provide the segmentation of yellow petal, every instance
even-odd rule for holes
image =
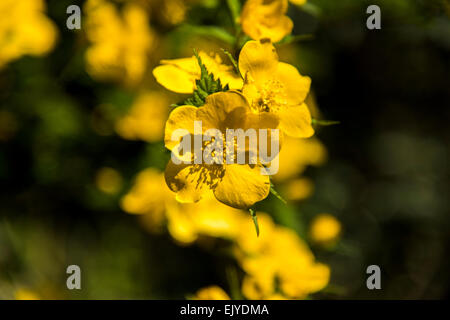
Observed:
[[[163,86],[167,89],[174,92],[188,94],[193,92],[195,87],[195,80],[199,78],[200,75],[198,63],[195,57],[189,57],[191,58],[186,58],[170,60],[161,60],[162,65],[158,66],[153,70],[153,74],[159,84]]]
[[[256,40],[267,38],[271,39],[271,41],[276,42],[280,40],[292,32],[293,24],[290,18],[286,16],[288,5],[287,0],[248,0],[243,7],[241,15],[241,21],[242,29],[247,35]]]
[[[227,128],[243,128],[245,121],[245,115],[250,108],[246,99],[242,94],[236,91],[229,91],[225,92],[219,92],[208,96],[203,107],[199,108],[197,112],[197,119],[201,120],[203,131],[212,128],[219,129],[225,134]]]
[[[283,131],[288,135],[293,137],[304,138],[310,137],[314,134],[314,130],[311,124],[311,116],[306,104],[300,104],[302,105],[284,106],[279,109],[276,113],[279,119],[279,128]]]
[[[196,87],[196,80],[200,79],[201,73],[197,58],[193,55],[192,57],[186,58],[167,60],[162,60],[160,65],[153,70],[153,74],[158,82],[167,89],[174,92],[188,94],[193,92]],[[242,89],[243,82],[239,75],[236,73],[231,65],[223,64],[219,56],[212,57],[204,52],[199,52],[199,55],[208,72],[213,74],[215,79],[220,79],[224,86],[228,84],[231,89]]]
[[[165,126],[165,145],[170,151],[181,141],[176,141],[172,140],[172,136],[175,130],[183,129],[187,131],[192,134],[194,133],[194,122],[197,118],[197,108],[193,106],[180,106],[173,110],[170,114]]]
[[[225,173],[214,190],[214,194],[218,200],[232,207],[239,208],[247,208],[251,206],[255,203],[262,200],[268,196],[270,188],[269,176],[265,175],[261,175],[261,166],[256,166],[252,167],[248,165],[231,164],[225,166]]]
[[[171,190],[177,193],[176,198],[180,203],[190,203],[197,202],[209,193],[211,189],[215,187],[217,180],[216,172],[209,170],[208,166],[199,165],[181,164],[177,165],[170,160],[165,171],[165,178],[167,184]],[[216,169],[220,172],[220,167]]]
[[[277,70],[276,77],[283,85],[286,95],[287,102],[290,104],[299,104],[303,102],[306,98],[309,92],[311,83],[311,79],[306,76],[302,76],[297,69],[293,66],[289,64],[280,62],[278,65]]]
[[[215,285],[207,287],[201,289],[197,291],[196,295],[192,298],[195,300],[230,300],[230,298],[226,292],[221,288]]]
[[[270,41],[248,41],[242,48],[239,58],[239,68],[243,76],[246,77],[250,76],[253,80],[263,84],[268,79],[274,76],[276,72],[278,64],[278,56],[274,47]]]

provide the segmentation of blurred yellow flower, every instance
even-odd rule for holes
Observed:
[[[228,294],[221,288],[218,286],[214,285],[212,286],[206,287],[198,290],[196,294],[191,298],[194,300],[230,300],[230,298]]]
[[[181,23],[185,20],[187,11],[190,3],[197,1],[195,0],[143,0],[150,5],[150,9],[152,13],[152,16],[156,18],[161,24],[166,25],[176,25]]]
[[[278,155],[279,159],[279,171],[273,176],[273,180],[277,182],[284,182],[290,178],[294,178],[303,172],[307,166],[320,166],[327,160],[327,152],[325,147],[317,138],[303,139],[298,139],[287,137],[283,140],[283,147]]]
[[[308,76],[301,76],[297,69],[293,66],[285,63],[279,62],[277,53],[271,42],[267,41],[248,41],[242,49],[239,58],[239,67],[240,71],[244,77],[245,81],[242,91],[245,97],[248,99],[253,111],[258,114],[265,113],[269,113],[275,115],[279,121],[279,128],[285,133],[290,136],[297,137],[311,137],[314,133],[311,123],[311,116],[308,108],[304,101],[309,91],[311,80]]]
[[[258,40],[267,38],[276,43],[291,33],[293,26],[293,22],[286,14],[288,7],[288,0],[248,0],[243,7],[240,18],[242,29],[248,36],[255,40]]]
[[[166,213],[168,221],[168,230],[172,237],[182,244],[189,244],[195,241],[201,236],[205,236],[217,238],[221,238],[231,240],[235,238],[238,232],[243,219],[250,220],[250,216],[237,209],[232,208],[219,202],[213,197],[208,197],[197,203],[189,204],[182,204],[174,200],[174,203],[168,207]]]
[[[166,180],[170,189],[177,193],[177,200],[184,203],[197,202],[212,191],[217,200],[235,208],[247,208],[267,197],[270,189],[269,175],[261,175],[262,165],[257,165],[226,163],[227,153],[225,149],[223,153],[224,158],[221,164],[216,163],[208,164],[203,161],[199,164],[191,163],[187,164],[181,163],[176,165],[171,159],[166,168]],[[190,135],[194,136],[194,121],[202,121],[202,134],[209,129],[217,129],[224,133],[229,129],[241,129],[245,131],[249,128],[259,129],[262,122],[266,126],[276,127],[276,121],[270,118],[257,116],[248,113],[249,108],[247,100],[239,92],[233,91],[219,92],[208,96],[204,106],[198,108],[191,106],[181,106],[172,111],[166,124],[165,133],[165,146],[172,151],[180,142],[172,140],[172,136],[175,131],[181,128],[188,131]],[[194,156],[194,151],[189,153]],[[203,153],[205,148],[201,148]]]
[[[169,113],[169,100],[165,94],[160,92],[155,91],[153,92],[146,92],[140,95],[133,104],[129,112],[123,117],[116,122],[116,131],[123,138],[131,140],[143,140],[149,142],[154,142],[161,141],[163,137],[165,121],[166,121]]]
[[[239,235],[236,240],[237,246],[236,255],[243,269],[246,273],[242,286],[243,294],[250,299],[270,299],[283,297],[293,299],[299,299],[304,298],[309,294],[316,292],[322,289],[328,284],[330,273],[328,266],[315,262],[315,258],[307,246],[294,231],[284,227],[275,225],[266,214],[257,213],[262,228],[261,237],[256,240],[252,234],[250,224],[243,224]]]
[[[40,300],[40,299],[39,295],[35,292],[31,290],[24,288],[20,288],[15,291],[14,296],[15,300]]]
[[[136,178],[133,186],[129,192],[121,199],[121,206],[124,211],[132,214],[145,215],[145,221],[144,225],[151,231],[155,231],[159,229],[165,220],[165,216],[166,208],[175,201],[173,193],[168,189],[164,178],[164,174],[153,168],[149,168],[140,172]]]
[[[112,168],[108,167],[103,167],[97,171],[95,182],[98,189],[105,193],[110,194],[115,194],[119,192],[123,182],[122,177],[118,171]]]
[[[311,240],[317,243],[322,244],[332,244],[336,241],[339,236],[341,232],[341,225],[339,221],[333,216],[329,214],[321,214],[316,216],[312,222],[310,228],[309,233]]]
[[[296,179],[293,179],[287,183],[285,187],[283,188],[285,192],[284,192],[286,199],[294,201],[298,200],[302,200],[307,198],[311,196],[314,190],[314,186],[313,182],[309,179],[305,178],[300,178]]]
[[[197,58],[193,56],[193,57],[168,60],[162,60],[160,65],[153,69],[153,74],[159,84],[163,86],[167,89],[174,92],[187,94],[192,93],[196,87],[195,81],[200,79],[201,73]],[[209,72],[213,74],[216,79],[219,78],[224,86],[228,84],[231,89],[241,89],[243,82],[240,76],[236,73],[231,65],[224,64],[221,58],[218,54],[212,56],[200,51],[199,56]]]
[[[123,80],[128,84],[134,84],[141,80],[146,70],[148,56],[154,39],[154,35],[150,28],[148,16],[146,12],[141,6],[134,2],[128,2],[124,3],[121,14],[114,4],[106,0],[88,0],[85,5],[86,20],[85,29],[88,40],[92,43],[86,52],[86,58],[87,70],[92,77],[102,80]]]
[[[241,211],[234,209],[219,202],[214,197],[210,197],[200,202],[192,204],[183,204],[176,201],[175,196],[172,191],[168,188],[164,180],[164,174],[152,168],[140,172],[134,185],[128,194],[124,196],[121,202],[121,206],[126,212],[134,214],[140,214],[143,224],[149,231],[154,232],[165,223],[171,236],[177,241],[182,244],[190,244],[198,239],[199,236],[206,236],[220,238],[233,239],[239,231],[242,219],[249,219],[249,216]]]
[[[19,58],[24,55],[42,56],[47,53],[53,48],[57,35],[57,30],[53,22],[45,16],[45,3],[41,0],[2,0],[0,3],[0,68],[11,61]]]

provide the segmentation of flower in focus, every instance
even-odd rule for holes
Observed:
[[[131,140],[143,140],[149,142],[156,142],[162,140],[163,136],[165,122],[169,112],[169,100],[163,93],[155,91],[156,92],[147,92],[140,95],[132,106],[130,111],[116,122],[116,131],[123,138]]]
[[[86,19],[86,30],[87,38],[93,44],[86,50],[86,56],[87,70],[92,77],[102,80],[118,80],[125,79],[125,83],[134,84],[141,80],[146,69],[148,56],[153,40],[154,36],[149,26],[148,16],[145,10],[137,4],[132,2],[125,3],[121,14],[114,4],[104,0],[88,0],[85,5]]]
[[[198,290],[194,297],[191,298],[194,300],[230,300],[230,298],[228,294],[221,288],[218,286],[214,285],[212,286],[206,287]]]
[[[321,214],[315,217],[310,227],[309,233],[311,240],[319,244],[323,244],[325,245],[332,244],[336,241],[339,236],[341,232],[341,225],[339,221],[333,216],[329,214]]]
[[[172,160],[168,163],[165,173],[167,182],[170,189],[177,193],[177,200],[184,203],[190,203],[198,201],[212,192],[218,201],[236,208],[247,208],[267,197],[270,189],[269,176],[261,174],[262,164],[243,164],[227,163],[228,152],[234,152],[233,148],[225,148],[221,154],[214,154],[214,150],[206,154],[214,160],[209,164],[204,161],[200,164],[195,164],[195,159],[190,159],[190,163],[175,164]],[[207,139],[211,146],[214,138],[204,134],[210,129],[219,130],[223,134],[229,129],[244,129],[275,128],[277,124],[276,119],[269,115],[260,116],[249,113],[249,106],[247,100],[239,92],[233,91],[219,92],[208,96],[204,106],[198,108],[191,106],[181,106],[172,111],[166,124],[165,133],[165,144],[168,149],[177,153],[178,141],[171,140],[174,132],[181,128],[189,132],[190,138],[194,138],[194,121],[202,121],[202,155],[208,150]],[[195,157],[195,152],[185,152],[184,157]],[[227,140],[222,137],[222,141]]]
[[[261,233],[265,235],[257,240],[251,239],[250,224],[243,225],[239,236],[236,241],[237,245],[236,256],[246,274],[242,286],[243,294],[250,299],[278,299],[282,297],[293,299],[301,299],[324,288],[328,284],[330,273],[328,266],[316,262],[312,253],[308,247],[298,236],[295,232],[285,227],[275,225],[271,219],[266,214],[258,213],[262,229]]]
[[[248,41],[242,49],[239,58],[239,67],[240,71],[244,77],[245,81],[242,91],[244,95],[249,101],[253,112],[258,114],[267,113],[275,115],[279,122],[279,128],[285,133],[290,136],[303,138],[312,136],[315,130],[312,128],[310,111],[304,101],[308,94],[310,87],[311,79],[306,76],[302,76],[294,66],[285,63],[279,62],[277,53],[271,42],[263,40],[264,41]]]
[[[248,0],[243,7],[240,18],[242,29],[248,36],[255,40],[258,40],[267,38],[276,43],[291,33],[293,26],[293,22],[286,14],[288,7],[288,0]]]
[[[200,79],[201,74],[201,70],[196,57],[192,56],[193,57],[168,60],[162,60],[161,65],[156,67],[153,71],[153,74],[159,84],[163,86],[167,89],[174,92],[187,94],[192,93],[196,87],[196,80]],[[229,85],[230,89],[241,89],[243,82],[241,78],[234,70],[232,66],[223,63],[221,58],[217,53],[214,57],[209,55],[204,52],[200,51],[199,56],[208,71],[213,74],[215,78],[220,80],[223,85]]]
[[[57,35],[57,30],[53,22],[45,16],[45,3],[41,0],[2,0],[0,3],[0,68],[11,61],[19,58],[24,55],[42,56],[47,53],[53,48]]]

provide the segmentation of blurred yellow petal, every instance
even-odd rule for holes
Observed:
[[[274,181],[278,182],[282,182],[290,178],[295,178],[304,171],[306,167],[310,165],[315,166],[320,166],[326,161],[327,153],[325,146],[316,138],[302,139],[287,137],[283,141],[283,147],[280,152],[279,157],[279,171],[273,177]]]
[[[292,20],[286,16],[288,5],[288,0],[247,0],[242,10],[240,20],[241,21],[242,29],[247,35],[256,40],[267,38],[274,42],[280,41],[282,39],[287,35],[291,33],[293,26]]]
[[[306,199],[312,195],[314,188],[314,184],[310,180],[306,178],[301,178],[303,179],[295,179],[289,182],[286,187],[286,192],[285,192],[287,200],[293,200],[293,201]]]
[[[226,292],[221,288],[218,286],[213,285],[215,286],[204,287],[206,288],[199,289],[195,295],[192,299],[197,300],[230,300],[230,298]]]
[[[341,232],[341,225],[339,221],[333,216],[329,214],[321,214],[314,218],[311,224],[309,232],[310,237],[314,242],[322,244],[330,244],[334,242],[339,236]]]
[[[132,106],[128,113],[117,121],[115,127],[118,134],[125,139],[134,140],[142,140],[150,142],[154,142],[162,140],[164,132],[164,128],[169,112],[169,99],[163,94],[159,92],[146,92],[141,94],[140,94]]]

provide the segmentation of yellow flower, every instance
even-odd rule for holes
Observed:
[[[218,286],[214,285],[212,286],[206,287],[198,290],[194,297],[191,298],[194,300],[230,300],[230,298],[226,292],[221,288]]]
[[[96,175],[95,183],[98,189],[105,193],[110,194],[116,194],[120,189],[122,185],[122,178],[119,172],[112,168],[106,167],[102,167],[104,168],[99,169]]]
[[[201,73],[197,58],[194,55],[193,57],[168,60],[162,60],[160,66],[158,66],[153,70],[153,74],[159,84],[163,86],[167,89],[174,92],[187,94],[192,93],[196,87],[195,80],[200,79]],[[200,50],[199,55],[208,71],[213,74],[216,79],[219,78],[224,86],[228,84],[231,89],[241,89],[243,82],[240,76],[236,73],[231,65],[224,64],[221,58],[218,54],[211,56],[201,51]]]
[[[311,125],[311,116],[307,106],[304,101],[309,91],[311,81],[309,77],[305,76],[301,76],[297,69],[293,66],[285,63],[279,62],[277,52],[270,41],[248,41],[243,47],[239,57],[239,68],[245,79],[245,81],[242,91],[250,103],[252,109],[256,114],[267,113],[275,115],[279,121],[279,128],[285,133],[290,136],[297,137],[309,137],[313,135],[314,131]]]
[[[150,10],[156,14],[152,15],[157,18],[159,22],[165,25],[176,25],[182,23],[185,19],[188,8],[189,3],[196,0],[163,0],[165,1],[157,0],[144,0],[150,4]]]
[[[306,178],[300,178],[298,179],[294,179],[288,182],[286,186],[283,188],[285,191],[286,198],[289,200],[302,200],[307,198],[311,196],[314,190],[314,185],[312,181],[310,179]]]
[[[170,234],[175,240],[181,244],[191,244],[201,236],[231,239],[235,239],[243,220],[250,220],[248,214],[220,203],[213,197],[207,198],[200,202],[191,204],[183,204],[176,201],[175,196],[172,191],[168,188],[164,180],[164,174],[152,168],[143,171],[139,174],[130,192],[123,197],[121,204],[124,211],[134,214],[139,214],[144,227],[153,233],[162,227],[163,223],[167,223],[167,228]]]
[[[242,10],[240,18],[242,29],[247,35],[253,39],[258,40],[267,38],[276,43],[291,33],[293,26],[293,22],[286,14],[288,7],[288,0],[247,0]]]
[[[123,117],[118,120],[116,124],[116,130],[120,136],[126,139],[133,140],[143,140],[149,142],[154,142],[162,140],[163,136],[165,122],[167,119],[169,111],[169,100],[163,93],[157,92],[147,92],[140,95],[134,103],[129,112]]]
[[[261,175],[262,166],[258,164],[241,164],[227,163],[227,151],[224,147],[224,152],[218,155],[210,154],[215,160],[211,165],[202,160],[202,164],[188,163],[175,164],[171,159],[166,168],[166,180],[170,189],[177,193],[177,200],[184,203],[197,202],[212,191],[216,199],[230,206],[237,208],[247,208],[267,197],[270,189],[269,175]],[[207,97],[205,105],[199,108],[191,106],[181,106],[172,111],[166,124],[165,133],[165,143],[167,148],[173,151],[178,145],[178,141],[172,141],[174,131],[181,128],[188,131],[193,139],[194,131],[194,121],[202,121],[202,134],[203,140],[212,139],[203,134],[209,129],[219,129],[223,135],[229,129],[241,129],[245,131],[249,128],[275,128],[277,123],[275,119],[269,115],[254,115],[248,112],[249,108],[247,100],[239,92],[233,91],[215,93]],[[202,155],[206,149],[206,145],[202,145]],[[189,155],[195,152],[184,151]],[[217,163],[217,156],[222,163]]]
[[[140,6],[135,3],[125,3],[121,15],[115,5],[105,0],[88,0],[85,5],[86,19],[86,30],[87,38],[93,44],[86,50],[86,56],[87,70],[92,77],[102,80],[109,80],[107,79],[119,80],[123,79],[127,84],[134,84],[142,79],[147,66],[148,55],[153,41],[153,34],[149,27],[148,16],[145,10]]]
[[[0,3],[0,68],[9,62],[27,54],[35,56],[41,56],[47,53],[53,48],[57,35],[57,30],[53,22],[45,16],[45,3],[41,0],[2,0]]]
[[[336,241],[339,236],[341,232],[341,224],[336,218],[329,214],[320,214],[314,219],[310,227],[309,233],[312,240],[313,241],[320,244],[332,244]]]
[[[286,298],[296,299],[305,298],[308,294],[316,292],[322,289],[328,284],[330,271],[328,267],[317,262],[308,247],[298,236],[295,232],[287,228],[275,225],[267,215],[260,213],[257,214],[261,227],[265,227],[265,231],[261,231],[261,237],[253,240],[248,224],[242,226],[240,234],[236,240],[237,246],[236,255],[243,269],[246,273],[242,286],[243,294],[250,299],[262,299],[277,298],[281,295]]]
[[[325,146],[316,138],[304,139],[298,139],[287,137],[283,140],[283,147],[278,155],[279,159],[279,171],[273,176],[273,180],[277,182],[284,182],[290,178],[294,178],[303,172],[307,166],[320,166],[326,161],[327,153]]]
[[[162,225],[165,220],[166,207],[175,201],[173,194],[166,186],[164,175],[157,170],[152,168],[141,171],[136,178],[132,189],[121,199],[121,206],[124,211],[132,214],[145,215],[144,221],[147,228],[152,231],[158,230]]]
[[[231,240],[235,238],[244,219],[250,221],[250,216],[237,209],[232,208],[219,202],[213,197],[209,197],[197,203],[182,204],[175,200],[167,209],[166,213],[168,221],[168,230],[172,237],[182,244],[189,244],[197,240],[199,237],[204,236]]]

